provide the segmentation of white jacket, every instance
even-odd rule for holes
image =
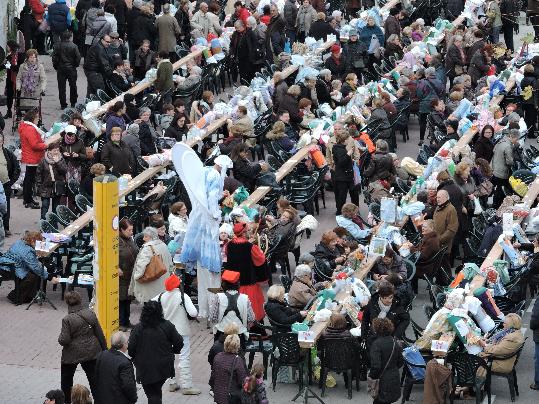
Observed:
[[[188,218],[182,218],[171,213],[168,217],[169,227],[169,233],[170,237],[174,238],[176,235],[181,233],[185,234],[186,230],[187,230]]]
[[[199,31],[203,37],[207,37],[208,33],[212,33],[218,36],[222,33],[222,29],[219,22],[219,18],[214,14],[210,12],[204,13],[200,10],[195,13],[191,19],[191,27],[195,30]]]
[[[165,291],[164,281],[173,270],[173,262],[169,251],[166,245],[160,240],[153,240],[144,244],[137,256],[129,289],[129,294],[134,296],[140,303],[144,303],[152,299],[156,296]],[[150,246],[154,248],[155,254],[160,256],[168,270],[168,274],[165,274],[158,279],[147,283],[140,283],[136,280],[142,277],[153,255]]]
[[[192,317],[196,317],[198,313],[189,296],[184,293],[185,303],[185,309],[182,304],[182,293],[178,288],[171,291],[167,291],[162,294],[160,299],[163,310],[164,318],[173,324],[180,335],[184,336],[188,336],[191,334],[189,320],[185,311]],[[158,301],[159,299],[159,295],[151,300]]]

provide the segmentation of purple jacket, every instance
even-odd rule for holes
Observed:
[[[106,130],[107,140],[111,139],[110,138],[110,133],[113,127],[120,127],[123,132],[126,128],[126,123],[124,118],[123,117],[113,113],[107,113],[105,120],[106,122]]]
[[[236,355],[224,352],[221,352],[216,355],[214,359],[209,383],[213,390],[214,394],[214,402],[218,404],[228,404],[228,387],[232,366]],[[238,355],[233,368],[234,375],[231,385],[231,390],[239,393],[242,388],[242,384],[245,378],[248,374],[244,358]]]

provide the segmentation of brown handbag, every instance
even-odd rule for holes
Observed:
[[[168,271],[161,257],[155,253],[153,246],[149,245],[153,255],[150,261],[147,265],[145,269],[144,274],[136,280],[140,283],[147,283],[158,279]]]

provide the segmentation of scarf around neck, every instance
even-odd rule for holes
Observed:
[[[26,74],[22,75],[21,82],[21,87],[22,93],[26,95],[31,94],[36,90],[37,85],[39,76],[38,75],[38,67],[37,63],[32,65],[27,63],[27,69]]]
[[[380,319],[386,318],[387,315],[391,307],[392,306],[387,306],[383,304],[380,298],[378,300],[378,304],[381,311],[380,312],[378,316],[378,318],[382,318]]]

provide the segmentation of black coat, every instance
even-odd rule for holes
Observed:
[[[331,269],[335,269],[336,265],[335,259],[339,256],[338,250],[332,250],[324,244],[320,243],[320,244],[316,245],[315,250],[312,254],[316,260],[320,260],[325,262]],[[332,276],[332,272],[325,275]]]
[[[261,166],[257,163],[251,163],[250,161],[246,160],[240,158],[233,163],[233,174],[235,179],[239,181],[251,192],[255,189],[256,179],[258,175],[261,171]]]
[[[335,181],[342,181],[349,182],[354,180],[353,166],[353,162],[352,158],[348,154],[345,144],[334,144],[332,151],[335,167],[334,173],[332,175],[332,179]]]
[[[392,180],[396,175],[396,169],[394,165],[392,157],[387,153],[375,152],[374,156],[366,169],[363,174],[367,179],[368,177],[370,181],[374,181],[382,179],[387,180]]]
[[[373,379],[380,379],[379,392],[378,398],[379,402],[388,403],[396,402],[401,397],[401,391],[400,374],[399,370],[404,364],[402,355],[402,351],[399,344],[394,342],[393,338],[389,336],[385,336],[376,338],[372,345],[371,349],[369,350],[371,366],[369,376]]]
[[[325,67],[331,71],[332,75],[333,78],[338,79],[342,79],[344,76],[346,72],[346,65],[341,57],[340,63],[338,65],[336,62],[333,57],[334,56],[331,56],[326,59],[325,63]]]
[[[98,41],[88,49],[84,62],[83,66],[85,71],[97,72],[105,76],[109,76],[112,72],[112,69],[105,49],[101,43],[101,41]]]
[[[106,166],[107,170],[112,169],[113,173],[122,175],[124,174],[128,174],[132,175],[134,171],[135,165],[133,154],[130,148],[121,140],[118,145],[110,141],[104,145],[101,154],[101,162]]]
[[[139,14],[134,21],[134,28],[131,34],[131,39],[136,48],[140,47],[144,39],[150,40],[152,45],[152,49],[156,48],[155,47],[155,38],[157,38],[157,30],[154,24],[154,18],[145,14]]]
[[[539,343],[539,299],[536,299],[535,303],[533,307],[530,322],[530,329],[533,330],[533,340],[536,344]]]
[[[141,323],[137,324],[133,329],[129,337],[128,352],[136,368],[136,381],[143,384],[149,384],[158,382],[175,376],[174,364],[175,354],[179,354],[183,346],[183,340],[173,324],[169,320],[164,320],[156,327],[143,327]]]
[[[325,41],[328,35],[335,34],[335,30],[333,28],[327,21],[317,20],[312,23],[310,28],[309,35],[317,40],[321,39]]]
[[[151,130],[148,123],[139,123],[139,135],[141,151],[141,156],[146,156],[151,155],[157,153],[157,149],[155,143]]]
[[[320,105],[326,103],[331,104],[332,102],[331,96],[330,94],[332,90],[331,88],[331,84],[320,78],[318,78],[316,84],[316,91],[318,99],[318,102]]]
[[[482,158],[489,162],[492,160],[493,154],[494,145],[492,141],[482,136],[480,136],[477,140],[474,145],[474,151],[476,155],[476,158]]]
[[[290,94],[285,94],[279,105],[279,112],[288,111],[290,116],[290,122],[293,124],[297,124],[301,123],[303,119],[300,114],[298,100]]]
[[[9,179],[9,182],[3,185],[10,186],[17,181],[20,175],[21,171],[20,164],[13,152],[3,146],[3,152],[7,163],[7,167]]]
[[[94,393],[95,404],[105,404],[109,403],[122,404],[129,404],[137,402],[137,389],[132,361],[120,351],[112,348],[102,352],[98,355],[95,367],[95,383],[96,387]]]
[[[182,141],[184,136],[187,134],[188,130],[187,126],[182,127],[182,128],[178,127],[176,123],[172,123],[165,131],[164,137],[168,137],[173,138],[180,142]]]
[[[251,29],[247,29],[242,33],[237,32],[239,31],[234,31],[231,38],[230,53],[238,64],[242,64],[244,67],[246,63],[252,65],[257,61],[255,52],[257,45],[257,38],[255,33]]]
[[[445,65],[446,71],[449,77],[456,77],[455,66],[464,66],[466,63],[466,61],[462,59],[462,55],[460,51],[456,45],[452,44],[448,49],[445,59]]]
[[[289,332],[293,323],[298,322],[302,322],[303,318],[300,313],[298,309],[287,306],[285,303],[272,299],[268,299],[268,300],[264,307],[267,317],[274,321],[287,327],[280,327],[279,332]]]
[[[394,331],[393,336],[398,339],[402,339],[410,322],[410,317],[398,299],[394,297],[393,302],[386,317],[391,320],[395,328]],[[377,291],[371,297],[369,302],[363,311],[363,317],[361,327],[361,335],[372,342],[374,335],[372,328],[372,321],[377,318],[381,311],[380,307],[378,303],[379,299],[379,295]]]
[[[533,92],[531,97],[525,98],[521,93],[521,100],[522,104],[530,105],[534,105],[539,108],[539,80],[535,77],[534,73],[525,73],[523,79],[521,80],[520,87],[523,91],[529,86]]]
[[[277,17],[272,17],[267,28],[266,33],[266,59],[270,64],[274,64],[274,56],[278,56],[284,50],[285,42],[285,23],[279,14]]]
[[[62,41],[54,45],[53,53],[51,57],[54,69],[59,70],[66,71],[75,69],[79,66],[81,58],[78,47],[70,40],[68,41]]]

